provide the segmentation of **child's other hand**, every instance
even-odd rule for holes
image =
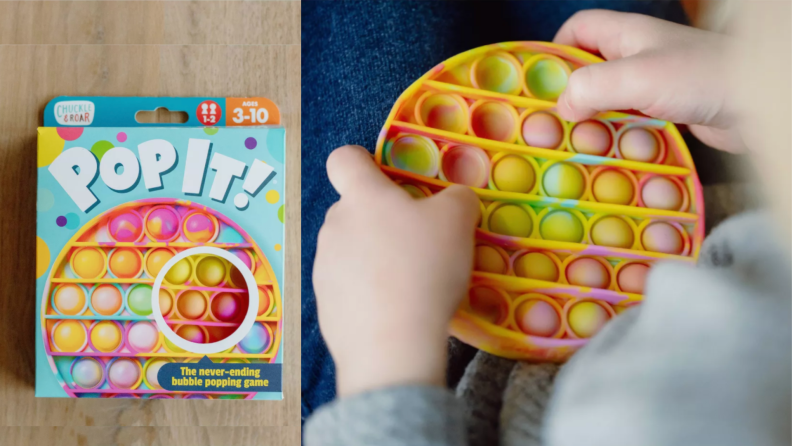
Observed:
[[[583,67],[573,72],[566,89],[558,101],[558,110],[563,118],[575,122],[589,118],[598,112],[610,110],[638,110],[652,117],[689,125],[691,132],[708,145],[727,151],[741,151],[745,147],[736,129],[736,115],[728,87],[731,68],[728,64],[726,36],[676,24],[647,16],[601,10],[588,10],[576,13],[561,27],[553,42],[577,47],[603,56],[608,62]]]
[[[446,344],[448,324],[459,303],[466,293],[472,267],[474,232],[480,212],[475,194],[464,186],[453,186],[428,199],[416,200],[382,173],[366,150],[358,146],[345,146],[333,151],[327,162],[328,177],[342,199],[330,208],[318,236],[313,278],[321,330],[336,364],[338,393],[342,396],[393,385],[406,384],[444,384],[446,360]]]

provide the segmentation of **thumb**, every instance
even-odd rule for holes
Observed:
[[[424,203],[443,216],[444,221],[451,221],[462,225],[463,229],[472,231],[477,225],[481,215],[480,208],[480,202],[477,196],[470,188],[459,185],[453,185],[424,201]]]

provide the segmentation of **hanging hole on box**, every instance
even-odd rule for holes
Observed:
[[[145,124],[182,124],[187,122],[188,118],[187,112],[183,111],[171,111],[164,107],[159,107],[154,110],[140,110],[135,114],[135,118],[138,123]]]

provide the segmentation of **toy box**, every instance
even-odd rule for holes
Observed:
[[[281,375],[283,332],[283,273],[285,134],[276,105],[266,98],[167,98],[55,97],[44,111],[44,126],[38,129],[38,154],[36,302],[36,397],[199,399],[282,399]],[[140,123],[139,112],[161,108],[186,111],[187,121],[180,124]]]

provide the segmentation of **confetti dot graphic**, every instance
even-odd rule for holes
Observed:
[[[69,229],[76,229],[78,228],[80,224],[80,220],[78,215],[74,213],[69,213],[65,215],[66,220],[66,228]]]
[[[111,141],[101,140],[93,144],[91,148],[91,152],[96,156],[100,162],[105,153],[114,147],[114,145]]]
[[[278,217],[281,223],[285,222],[284,221],[284,211],[285,205],[283,205],[279,208],[278,213]]]
[[[218,134],[216,133],[220,130],[216,127],[206,127],[205,126],[204,131],[207,135],[211,135]]]
[[[64,139],[59,135],[56,129],[52,128],[39,128],[38,145],[38,154],[37,167],[45,167],[52,163],[57,156],[63,151],[65,143]]]
[[[117,135],[117,141],[122,143],[126,141],[127,139],[127,134],[124,132],[119,132]]]
[[[50,210],[54,206],[55,202],[54,196],[50,190],[43,188],[39,188],[37,195],[37,212],[44,212]]]
[[[49,267],[50,259],[51,255],[48,246],[44,240],[37,236],[36,241],[36,277],[39,278],[43,276],[47,271]]]
[[[254,149],[257,145],[257,141],[256,139],[252,137],[248,137],[245,141],[245,147],[250,150]]]
[[[58,216],[56,220],[56,224],[60,227],[64,227],[67,223],[67,218],[64,216]]]
[[[63,139],[67,141],[73,141],[79,138],[82,134],[84,129],[81,127],[58,127],[57,130],[58,135]]]
[[[276,244],[274,247],[274,248],[276,251],[280,251],[282,248],[283,247],[279,244]]]
[[[265,198],[269,204],[274,204],[278,202],[280,197],[278,191],[274,190],[271,190],[266,193]]]

